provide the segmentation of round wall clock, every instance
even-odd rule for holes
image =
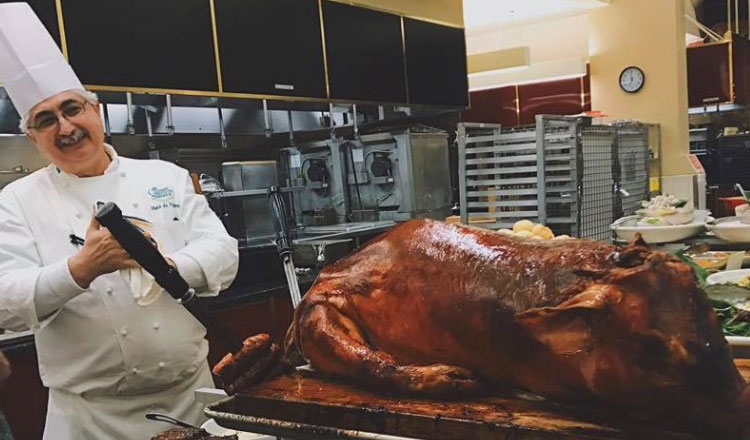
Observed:
[[[631,66],[624,69],[620,75],[619,79],[620,87],[625,91],[629,93],[636,93],[643,88],[645,81],[645,74],[639,67]]]

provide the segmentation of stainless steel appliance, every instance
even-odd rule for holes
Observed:
[[[13,181],[23,177],[47,165],[48,161],[42,156],[25,135],[6,135],[0,134],[0,189]]]
[[[343,176],[344,167],[340,148],[342,141],[338,139],[329,139],[303,145],[296,151],[291,151],[289,163],[289,170],[292,186],[306,187],[305,191],[298,192],[294,198],[294,207],[299,220],[306,225],[326,225],[347,222],[347,207],[345,203],[345,190]]]
[[[239,197],[222,199],[225,209],[224,221],[228,231],[244,245],[260,240],[270,239],[274,233],[270,210],[267,197]],[[277,161],[242,161],[240,162],[226,162],[222,164],[222,180],[226,191],[266,190],[272,186],[278,185]]]
[[[430,218],[443,219],[451,214],[451,192],[447,133],[437,129],[419,127],[366,135],[354,140],[334,139],[307,144],[299,147],[298,153],[290,150],[289,169],[290,181],[293,185],[306,187],[305,191],[295,194],[295,205],[303,224],[308,226],[366,222],[393,221],[402,221],[414,218]]]
[[[341,146],[348,182],[347,201],[354,221],[383,221],[387,220],[402,221],[414,218],[428,218],[443,219],[451,214],[451,192],[447,132],[430,128],[411,128],[406,130],[362,136],[358,141],[344,142]]]

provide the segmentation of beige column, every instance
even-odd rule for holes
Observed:
[[[688,159],[689,149],[689,136],[685,34],[685,0],[612,0],[610,5],[589,13],[590,39],[590,59],[592,108],[607,113],[611,120],[624,119],[634,119],[661,125],[661,156],[654,171],[661,169],[663,190],[692,198],[693,169]],[[629,94],[621,89],[618,81],[621,71],[628,66],[638,66],[644,71],[646,79],[643,89],[639,93]]]

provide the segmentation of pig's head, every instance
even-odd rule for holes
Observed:
[[[668,415],[687,420],[696,427],[707,426],[709,430],[726,429],[734,434],[744,426],[750,427],[750,393],[737,370],[715,314],[705,293],[697,284],[691,267],[666,254],[649,251],[637,242],[613,256],[614,268],[583,274],[588,280],[579,284],[568,300],[555,307],[531,310],[519,317],[519,321],[568,368],[577,372],[581,388],[604,402],[661,416]]]

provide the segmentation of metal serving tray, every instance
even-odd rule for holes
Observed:
[[[623,411],[586,407],[565,407],[543,399],[528,397],[523,398],[512,393],[473,398],[469,400],[433,400],[377,395],[354,386],[321,377],[317,373],[296,372],[296,374],[278,377],[263,383],[246,394],[238,395],[209,405],[205,412],[222,426],[232,429],[267,434],[291,439],[312,440],[367,439],[391,440],[400,439],[481,440],[513,439],[518,440],[638,440],[649,439],[672,440],[696,440],[692,435],[660,428],[652,421],[630,419]]]

